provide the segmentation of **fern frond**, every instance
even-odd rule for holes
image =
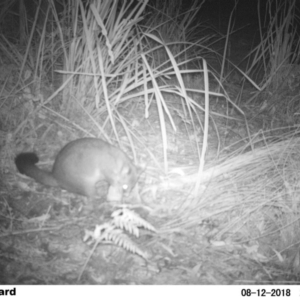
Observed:
[[[121,209],[114,211],[111,215],[113,219],[112,222],[116,227],[127,230],[129,233],[133,234],[137,237],[139,236],[139,232],[138,227],[140,227],[153,232],[156,232],[156,229],[149,223],[145,220],[141,218],[138,214],[133,211],[126,208],[121,208]]]

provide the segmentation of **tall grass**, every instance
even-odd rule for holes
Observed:
[[[49,80],[54,83],[58,78],[55,91],[46,98],[40,97],[33,113],[42,107],[55,108],[56,113],[75,122],[74,116],[80,114],[83,119],[94,125],[94,130],[89,134],[96,134],[110,140],[107,129],[111,128],[114,138],[120,143],[120,130],[116,127],[121,126],[133,149],[140,137],[133,129],[125,113],[121,108],[125,104],[144,103],[145,118],[149,117],[151,104],[156,105],[159,117],[165,172],[168,168],[168,143],[166,122],[170,123],[175,133],[176,127],[171,111],[175,102],[179,102],[185,118],[190,119],[195,132],[197,122],[201,125],[204,131],[208,131],[209,95],[223,96],[219,93],[210,93],[208,82],[204,84],[209,72],[201,56],[201,45],[207,45],[209,38],[203,38],[196,43],[188,43],[194,33],[195,26],[199,25],[195,18],[204,1],[197,5],[195,3],[183,10],[183,1],[172,1],[168,4],[158,3],[159,10],[147,6],[148,1],[93,0],[88,2],[80,0],[62,2],[63,6],[57,9],[54,0],[50,0],[46,6],[42,3],[37,9],[33,21],[29,23],[26,49],[22,55],[15,45],[2,38],[6,43],[7,52],[14,53],[13,57],[18,57],[17,63],[21,64],[20,76],[18,84],[25,84],[30,81],[38,92],[38,85]],[[183,79],[184,74],[199,74],[199,89],[188,89]],[[205,108],[191,98],[190,92],[205,96]],[[208,117],[204,127],[199,116],[199,111],[204,111]],[[24,124],[31,121],[27,118],[18,126],[16,133],[24,128]],[[198,137],[194,144],[200,156],[205,150],[200,151]],[[166,95],[173,95],[175,100],[171,103],[166,101]],[[197,68],[192,67],[193,63],[199,64]]]
[[[298,30],[300,22],[297,10],[297,0],[286,1],[272,0],[258,2],[258,11],[261,42],[252,52],[253,58],[252,63],[248,69],[247,74],[263,74],[263,77],[259,85],[258,92],[266,91],[273,92],[279,88],[289,75],[293,68],[293,65],[298,62],[300,55],[300,42]],[[255,99],[256,99],[256,95],[247,101],[249,103]],[[266,15],[261,9],[263,6],[266,10]]]

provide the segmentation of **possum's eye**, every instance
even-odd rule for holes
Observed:
[[[127,184],[123,184],[122,186],[123,190],[127,191],[126,190],[128,189],[128,185]]]

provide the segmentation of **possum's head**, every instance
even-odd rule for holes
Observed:
[[[123,166],[122,170],[119,174],[119,176],[118,180],[111,184],[108,191],[107,200],[110,201],[121,201],[123,197],[123,193],[124,194],[128,195],[136,184],[137,181],[140,173],[138,168],[134,165],[131,163]]]
[[[122,187],[123,191],[129,193],[135,185],[137,181],[138,178],[137,169],[133,164],[128,165],[124,166],[121,173],[121,179]]]

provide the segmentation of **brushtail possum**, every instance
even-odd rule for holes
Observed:
[[[121,201],[124,191],[130,192],[136,183],[137,179],[137,170],[135,166],[123,151],[100,139],[94,138],[80,138],[69,143],[61,149],[57,155],[51,172],[40,169],[35,165],[39,160],[37,155],[31,152],[25,153],[21,153],[15,157],[15,163],[20,173],[26,175],[47,186],[55,187],[59,187],[70,192],[93,198],[97,196],[96,186],[98,182],[105,181],[109,184],[109,188],[107,197],[108,201]]]

